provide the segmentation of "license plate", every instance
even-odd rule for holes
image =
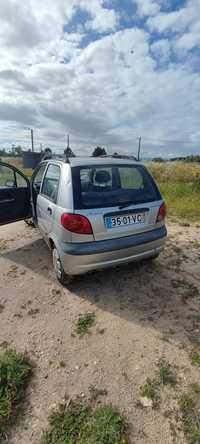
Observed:
[[[145,213],[135,213],[133,214],[124,215],[118,216],[111,216],[106,218],[105,221],[105,222],[107,229],[118,228],[116,227],[125,226],[139,224],[143,224],[145,221]]]

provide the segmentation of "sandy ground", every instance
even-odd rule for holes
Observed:
[[[62,288],[53,277],[50,252],[37,231],[21,222],[0,228],[0,353],[7,348],[14,348],[20,351],[27,351],[35,364],[34,375],[27,394],[24,416],[15,427],[9,440],[9,444],[36,444],[40,442],[41,433],[46,427],[49,414],[60,402],[78,395],[87,396],[91,384],[107,389],[108,394],[101,402],[112,402],[128,417],[130,424],[130,442],[140,444],[172,443],[184,444],[177,399],[190,383],[199,381],[199,369],[191,365],[190,353],[199,341],[200,315],[200,229],[197,225],[188,227],[172,224],[168,226],[169,235],[165,251],[156,261],[130,265],[75,278],[66,288]],[[154,377],[158,361],[163,356],[172,364],[177,375],[178,383],[174,388],[167,387],[162,390],[162,398],[160,406],[157,410],[139,407],[140,386],[144,384],[147,377]],[[78,315],[90,311],[96,311],[96,322],[91,334],[81,339],[73,334],[74,323]]]

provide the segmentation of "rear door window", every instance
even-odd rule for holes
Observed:
[[[147,171],[145,167],[138,165],[128,166],[130,165],[100,165],[97,167],[93,165],[89,167],[76,167],[72,168],[73,185],[75,205],[75,209],[108,207],[149,202],[161,199],[160,194],[152,178]]]
[[[43,195],[53,202],[56,203],[57,199],[60,175],[60,168],[58,165],[50,164],[47,169],[46,173],[44,177],[41,192],[42,196]]]

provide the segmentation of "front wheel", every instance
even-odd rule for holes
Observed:
[[[65,272],[64,271],[60,258],[58,251],[55,246],[53,249],[52,255],[53,257],[53,263],[54,271],[59,282],[63,285],[66,283],[67,276]]]

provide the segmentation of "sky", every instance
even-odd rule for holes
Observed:
[[[160,156],[169,157],[195,153],[200,155],[200,0],[9,0],[1,0],[0,13],[0,144],[4,148],[14,144],[30,147],[30,128],[34,129],[35,149],[49,146],[60,153],[67,144],[67,134],[70,134],[70,144],[75,153],[80,155],[89,154],[96,145],[105,146],[109,154],[115,152],[137,154],[138,138],[142,138],[142,157]]]

